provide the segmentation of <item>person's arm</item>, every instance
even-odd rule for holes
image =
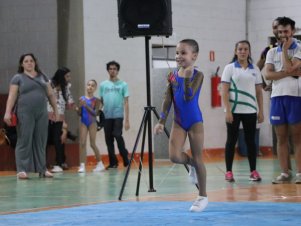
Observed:
[[[78,116],[81,116],[81,109],[82,111],[81,107],[76,106],[75,109],[76,113],[77,111]]]
[[[260,71],[264,68],[265,63],[266,59],[266,56],[268,52],[272,46],[269,46],[265,48],[262,52],[260,56],[260,58],[256,64],[258,67]]]
[[[264,53],[266,54],[265,50],[266,51],[265,49],[264,51],[261,55],[259,60],[258,60],[256,64],[259,69],[259,70],[264,72],[263,68],[264,69],[266,59]],[[261,76],[262,76],[262,82],[263,80],[262,86],[265,91],[270,91],[271,87],[271,85],[267,85],[267,83],[265,81],[263,73]]]
[[[51,86],[50,82],[48,82],[47,85],[47,95],[50,105],[52,106],[55,117],[55,121],[58,121],[59,119],[59,115],[57,105],[56,101],[57,102],[56,98],[54,94],[54,92]]]
[[[301,58],[294,57],[292,60],[292,66],[291,71],[298,71],[296,72],[300,71],[301,65]],[[300,73],[295,74],[300,76]]]
[[[15,106],[18,94],[19,86],[17,85],[11,84],[9,89],[9,93],[6,105],[6,109],[4,117],[4,121],[9,127],[11,124],[11,113],[13,109],[14,105]]]
[[[124,100],[124,110],[125,118],[124,116],[125,124],[125,130],[129,130],[130,126],[129,119],[129,97],[125,97]]]
[[[278,80],[286,77],[291,76],[292,73],[286,72],[288,71],[283,71],[275,72],[275,69],[273,64],[267,63],[265,66],[265,78],[268,80]]]
[[[66,91],[67,101],[66,108],[71,110],[75,110],[76,108],[75,102],[73,97],[72,95],[69,87],[66,87]]]
[[[95,112],[96,116],[100,115],[99,114],[101,102],[102,101],[98,98],[96,98]]]
[[[256,64],[261,71],[264,67],[265,63],[265,58],[260,58],[257,62]]]
[[[290,59],[288,55],[288,51],[287,51],[291,44],[290,42],[284,42],[282,48],[282,53],[283,69],[289,73],[292,73],[294,71],[299,70],[297,69],[301,67],[301,54],[299,52],[292,58],[294,59]],[[294,76],[296,76],[295,74]]]
[[[293,58],[294,59],[290,59],[290,58],[288,55],[288,50],[292,43],[293,42],[291,38],[290,40],[286,41],[283,42],[282,49],[282,55],[283,69],[289,73],[291,73],[299,69],[301,65],[301,62],[300,57],[301,59],[300,49]],[[294,76],[296,76],[295,74]]]
[[[90,114],[94,116],[96,116],[98,111],[96,108],[95,111],[92,107],[88,106],[85,100],[81,98],[80,99],[80,106],[81,106],[87,109]],[[97,105],[97,100],[96,103]]]
[[[172,102],[172,87],[171,82],[168,81],[168,82],[164,96],[161,108],[161,110],[159,122],[161,124],[164,126],[166,122],[171,106]]]
[[[262,123],[264,121],[263,106],[263,99],[262,90],[262,86],[261,84],[257,84],[256,87],[256,96],[258,107],[258,119],[257,117],[258,123]]]
[[[286,77],[293,76],[299,76],[301,75],[301,71],[300,69],[296,69],[292,71],[289,71],[290,63],[286,61],[288,60],[286,59],[282,59],[283,64],[285,64],[285,66],[286,70],[283,69],[283,70],[276,72],[275,69],[274,64],[274,60],[275,48],[272,49],[267,52],[267,59],[265,65],[265,69],[264,73],[266,80],[279,80]],[[288,52],[284,50],[282,52],[282,58],[289,57],[283,52]],[[286,48],[288,47],[283,47]]]
[[[270,49],[267,54],[266,59],[264,70],[264,73],[263,73],[267,81],[268,80],[278,80],[286,77],[289,76],[287,72],[283,71],[276,72],[275,69],[274,62],[275,62],[274,58],[277,53],[277,49],[273,48],[274,49]]]
[[[297,61],[294,61],[295,65],[293,65],[293,63],[291,59],[289,58],[288,54],[288,50],[292,43],[293,42],[292,39],[287,39],[289,40],[284,41],[282,45],[282,58],[281,58],[283,65],[283,70],[289,73],[293,72],[294,70],[298,68],[298,66],[299,66]]]
[[[193,80],[191,80],[191,75],[193,71],[189,70],[188,70],[183,73],[185,73],[184,84],[184,88],[185,100],[190,100],[192,99],[199,88],[200,86],[201,88],[203,80],[204,76],[203,73],[198,71]]]
[[[61,143],[64,144],[66,142],[67,138],[68,130],[68,126],[66,122],[64,121],[63,120],[62,130],[61,139]]]
[[[222,98],[226,113],[226,119],[225,117],[226,122],[231,123],[233,122],[233,117],[231,109],[230,98],[230,93],[229,91],[230,87],[230,83],[224,82],[222,82]]]

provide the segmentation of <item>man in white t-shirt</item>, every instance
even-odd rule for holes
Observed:
[[[273,80],[272,86],[270,119],[271,123],[275,128],[277,139],[277,149],[280,166],[282,173],[272,181],[276,184],[288,182],[292,179],[289,173],[287,158],[289,154],[288,147],[288,140],[289,130],[291,133],[295,151],[296,169],[297,170],[295,184],[301,184],[301,114],[301,70],[299,69],[292,70],[287,66],[291,64],[291,59],[297,55],[301,51],[301,47],[293,37],[295,30],[295,22],[291,19],[287,17],[283,17],[279,19],[278,30],[278,34],[281,44],[276,47],[269,50],[267,54],[265,65],[266,71],[265,75],[267,80]]]

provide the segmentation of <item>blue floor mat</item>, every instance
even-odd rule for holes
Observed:
[[[130,226],[152,226],[161,225],[184,226],[188,225],[217,226],[235,225],[246,226],[276,225],[295,226],[300,225],[301,219],[301,204],[295,203],[276,203],[254,202],[210,202],[204,212],[198,213],[192,213],[188,211],[192,203],[188,202],[170,201],[172,202],[118,202],[77,207],[62,209],[50,210],[38,212],[24,213],[5,215],[0,215],[0,225],[34,225],[39,226],[54,225],[56,226],[77,225]]]

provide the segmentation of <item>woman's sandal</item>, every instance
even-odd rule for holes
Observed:
[[[43,173],[39,173],[39,177],[42,178],[53,178],[53,174],[51,173],[47,170]]]
[[[28,179],[28,177],[26,173],[27,172],[22,171],[22,172],[17,173],[17,178],[22,180],[27,179]]]

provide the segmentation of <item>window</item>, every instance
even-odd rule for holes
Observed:
[[[157,45],[153,45],[152,48],[152,64],[153,68],[174,68],[176,67],[175,54],[176,50],[176,46],[167,46]]]

